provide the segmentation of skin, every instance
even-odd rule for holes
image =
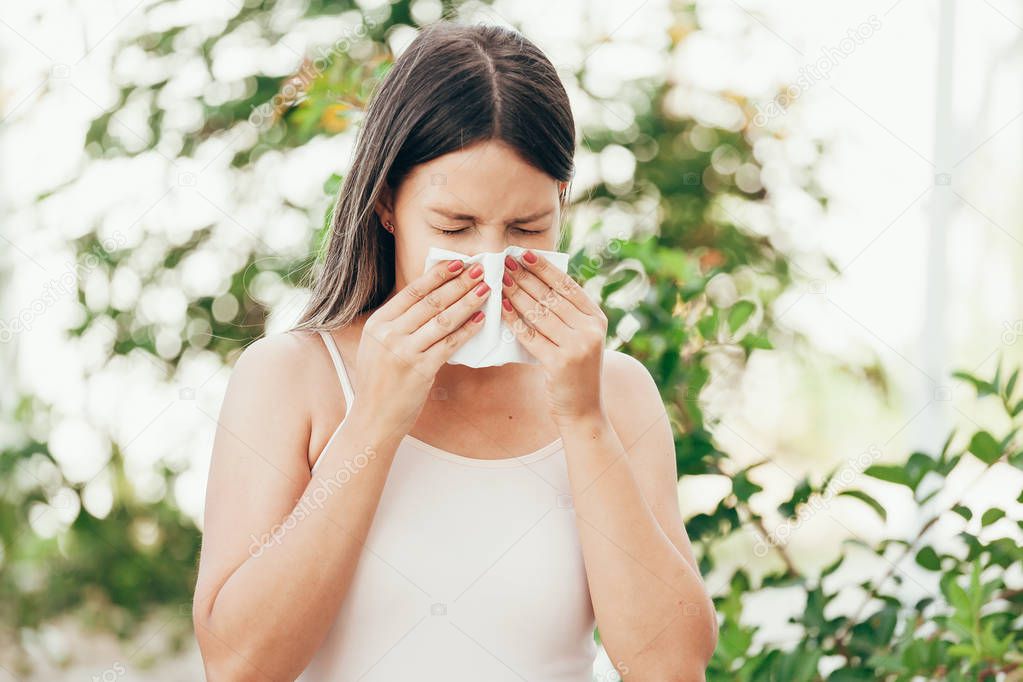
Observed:
[[[469,318],[486,301],[473,291],[481,278],[468,271],[450,272],[440,263],[423,275],[421,266],[431,245],[468,253],[499,251],[512,244],[538,250],[555,250],[560,222],[557,181],[525,163],[510,147],[491,140],[418,166],[394,193],[385,192],[375,208],[382,220],[395,224],[397,282],[384,305],[334,333],[353,382],[356,402],[346,405],[323,341],[308,332],[276,335],[255,341],[236,362],[217,424],[207,492],[203,543],[192,615],[208,680],[292,680],[306,667],[332,624],[350,584],[396,450],[406,433],[454,453],[486,452],[504,458],[534,451],[559,437],[563,440],[590,594],[604,646],[624,680],[701,680],[717,640],[717,622],[679,513],[672,432],[657,387],[645,367],[630,356],[603,348],[608,320],[576,283],[541,257],[506,263],[504,318],[540,364],[477,368],[446,364],[446,360],[481,327]],[[344,478],[343,494],[332,494],[297,522],[286,526],[288,516],[354,462],[359,474]],[[254,539],[284,526],[278,540],[261,545]],[[459,220],[432,211],[433,207],[475,217]],[[314,475],[308,469],[320,457],[324,458]]]

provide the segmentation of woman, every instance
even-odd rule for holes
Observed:
[[[422,31],[392,67],[373,99],[333,215],[329,247],[310,302],[296,330],[259,340],[246,349],[235,366],[220,417],[209,476],[203,544],[194,604],[196,634],[210,680],[524,680],[578,682],[591,679],[596,624],[607,653],[625,680],[699,680],[717,640],[716,618],[693,557],[677,502],[673,437],[657,388],[641,363],[621,353],[603,350],[608,320],[573,280],[533,251],[556,249],[573,166],[574,123],[565,91],[547,57],[519,33],[500,28],[439,23]],[[530,250],[505,264],[502,315],[538,362],[475,368],[445,362],[481,328],[482,305],[489,294],[479,268],[444,260],[423,272],[427,250],[435,244],[468,255],[519,246]]]

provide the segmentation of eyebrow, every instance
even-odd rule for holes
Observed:
[[[450,210],[443,207],[438,206],[436,207],[428,207],[429,210],[453,220],[467,220],[476,222],[478,218],[473,215]],[[553,208],[549,208],[535,213],[508,221],[508,223],[527,223],[548,216],[553,212]]]

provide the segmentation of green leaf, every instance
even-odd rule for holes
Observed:
[[[929,546],[924,546],[917,554],[915,558],[917,563],[924,568],[931,571],[938,571],[941,567],[940,559],[933,547]]]
[[[752,642],[753,634],[753,630],[741,627],[737,625],[733,625],[730,627],[725,627],[720,630],[718,645],[726,656],[730,659],[735,659],[744,655],[748,650]]]
[[[946,460],[950,447],[956,433],[956,429],[953,429],[949,434],[944,443],[941,450],[941,458],[944,462]]]
[[[775,347],[767,337],[759,334],[750,333],[745,335],[739,342],[739,345],[743,347],[746,351],[751,351],[756,349],[771,350]]]
[[[950,604],[958,611],[968,614],[970,613],[970,600],[965,590],[953,579],[946,583],[947,587],[946,597],[948,598]]]
[[[951,510],[963,517],[967,521],[971,520],[972,516],[972,511],[968,507],[961,505],[956,504]]]
[[[796,509],[802,504],[808,501],[813,491],[808,478],[804,477],[795,488],[792,495],[788,501],[781,503],[778,507],[779,511],[787,517],[793,517],[796,513]]]
[[[1019,469],[1023,469],[1023,449],[1009,456],[1008,460],[1009,464]]]
[[[887,513],[883,506],[871,496],[864,492],[859,490],[843,490],[839,495],[846,495],[853,497],[862,501],[872,508],[883,520],[887,520]]]
[[[998,520],[1005,516],[1005,511],[998,508],[991,508],[984,512],[981,518],[981,524],[985,527],[992,524]]]
[[[325,193],[332,196],[337,194],[343,181],[343,176],[334,173],[323,183],[323,189]]]
[[[714,309],[712,313],[701,318],[697,323],[697,328],[704,340],[713,342],[717,340],[717,335],[716,331],[719,323],[718,310]]]
[[[952,376],[966,381],[973,385],[976,390],[978,397],[983,397],[987,395],[996,395],[997,391],[991,383],[986,382],[971,375],[969,373],[956,371],[958,372],[953,372]]]
[[[809,652],[805,652],[797,650],[792,652],[794,658],[791,673],[785,678],[794,682],[811,682],[816,675],[818,666],[823,653],[821,649],[817,648]]]
[[[968,450],[986,464],[992,464],[1001,456],[1001,452],[997,442],[991,434],[985,431],[978,431],[971,439]]]
[[[1014,407],[1011,412],[1011,416],[1014,417],[1018,416],[1023,410],[1023,398]]]
[[[756,305],[752,301],[746,300],[740,300],[729,309],[728,316],[728,324],[730,329],[733,334],[748,320],[756,309]]]
[[[1007,383],[1004,392],[1006,399],[1011,399],[1018,377],[1020,369],[1018,368],[1014,370]]]
[[[734,476],[732,482],[733,491],[737,498],[744,502],[748,501],[752,495],[763,490],[761,486],[750,480],[746,472],[742,471]]]
[[[924,453],[914,451],[908,459],[904,468],[907,480],[906,483],[915,493],[920,482],[928,472],[934,469],[936,462],[932,457]]]
[[[895,465],[877,464],[867,468],[864,473],[869,476],[893,483],[909,486],[910,484],[906,474],[905,469],[901,466]]]
[[[836,559],[830,564],[823,568],[821,574],[821,578],[825,577],[829,575],[839,568],[839,567],[845,559],[845,555],[840,553]]]
[[[853,682],[874,681],[875,679],[873,672],[867,669],[861,668],[840,668],[832,672],[827,679],[828,682]]]
[[[1019,430],[1018,427],[1015,427],[1005,435],[999,444],[999,451],[1002,452],[1006,451],[1011,445],[1014,441],[1017,434]]]

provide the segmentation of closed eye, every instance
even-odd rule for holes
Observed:
[[[466,227],[461,229],[451,229],[433,228],[437,231],[448,237],[462,233],[473,228]],[[522,234],[531,235],[541,234],[547,230],[528,230],[516,227],[510,228]]]

